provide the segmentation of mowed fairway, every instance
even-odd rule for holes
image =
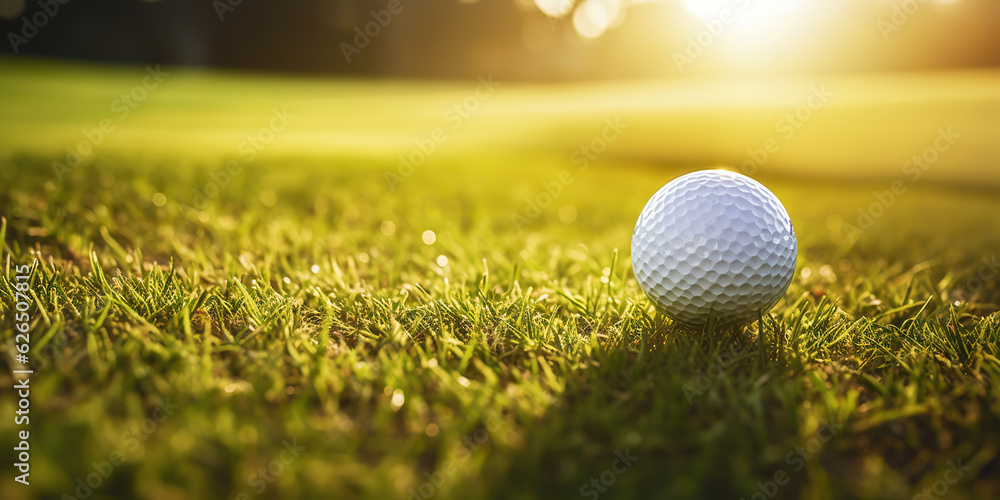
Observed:
[[[786,139],[775,124],[806,101],[814,81],[759,82],[742,90],[684,83],[527,86],[504,82],[480,97],[458,126],[444,113],[476,93],[477,83],[297,80],[175,71],[123,118],[112,109],[114,99],[143,82],[144,68],[94,68],[0,62],[0,212],[3,222],[0,338],[13,353],[14,265],[39,260],[32,279],[32,490],[41,498],[81,497],[78,488],[99,474],[89,498],[753,498],[910,498],[943,483],[948,499],[1000,497],[1000,268],[1000,176],[997,172],[998,74],[989,72],[829,79],[834,95]],[[799,270],[784,298],[763,321],[744,330],[691,331],[655,313],[637,285],[629,264],[629,239],[641,206],[663,183],[689,170],[742,163],[770,137],[781,146],[754,173],[786,204],[799,238]],[[59,176],[52,166],[106,117],[116,127],[84,162]],[[916,180],[903,162],[935,146],[939,127],[960,134]],[[275,107],[295,116],[251,160],[240,143],[271,125]],[[400,172],[398,154],[408,157],[430,138],[436,145],[414,169]],[[14,468],[0,471],[0,498],[26,498],[13,487]],[[0,392],[0,414],[15,414],[16,393]],[[0,433],[11,437],[18,427],[4,417]],[[0,457],[13,464],[14,452],[5,446]]]

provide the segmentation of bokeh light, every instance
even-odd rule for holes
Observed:
[[[535,3],[542,12],[551,17],[563,17],[573,10],[573,0],[535,0]]]
[[[619,20],[622,15],[622,10],[620,0],[585,0],[576,10],[573,15],[573,26],[577,33],[584,38],[592,39],[600,36],[610,27]]]

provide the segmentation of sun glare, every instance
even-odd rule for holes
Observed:
[[[681,0],[681,4],[687,12],[705,22],[721,20],[723,16],[734,18],[736,25],[747,26],[765,24],[796,11],[802,0]]]
[[[794,49],[795,45],[787,42],[811,35],[802,29],[807,24],[817,30],[823,22],[814,4],[811,9],[802,8],[802,0],[680,0],[681,5],[692,17],[691,22],[696,25],[694,29],[712,34],[707,45],[718,45],[731,64],[757,64],[763,61],[773,60]]]

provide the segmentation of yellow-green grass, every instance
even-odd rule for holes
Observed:
[[[445,112],[476,94],[479,81],[453,82],[278,77],[202,71],[161,65],[159,69],[167,74],[125,118],[116,101],[142,83],[148,71],[140,67],[91,66],[0,58],[0,152],[31,150],[63,154],[106,117],[116,129],[98,148],[98,153],[141,150],[153,153],[175,153],[202,158],[234,155],[244,137],[266,126],[273,108],[286,109],[296,117],[291,127],[270,144],[265,154],[364,159],[389,163],[441,126],[448,139],[435,155],[463,160],[470,155],[522,149],[568,152],[593,138],[607,119],[618,119],[630,128],[616,143],[612,154],[677,166],[726,164],[741,165],[771,138],[777,150],[761,165],[766,171],[825,179],[899,178],[904,163],[933,145],[940,127],[961,135],[954,146],[934,162],[925,179],[969,185],[1000,185],[996,161],[1000,148],[995,138],[1000,127],[1000,72],[993,70],[774,78],[653,80],[621,83],[535,84],[499,81],[461,122]],[[819,89],[825,98],[810,97]]]

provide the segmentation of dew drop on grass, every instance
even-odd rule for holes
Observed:
[[[824,264],[826,265],[821,266],[818,272],[820,276],[829,281],[835,282],[837,278],[832,267],[828,264]]]
[[[444,255],[440,255],[436,258],[436,262],[439,267],[444,267],[448,265],[448,258]]]
[[[436,234],[431,230],[425,230],[422,235],[422,240],[425,244],[429,245],[433,244],[436,240]]]
[[[395,231],[395,224],[389,220],[384,220],[380,226],[380,230],[384,235],[388,236],[392,235]]]
[[[405,401],[405,397],[403,392],[401,389],[397,389],[392,393],[391,404],[393,410],[397,410],[403,405]]]

